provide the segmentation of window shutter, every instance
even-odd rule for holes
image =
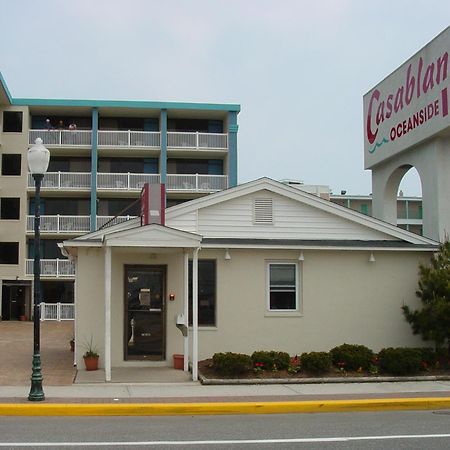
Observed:
[[[273,224],[273,202],[272,198],[254,198],[253,218],[254,224]]]

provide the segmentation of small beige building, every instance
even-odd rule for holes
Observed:
[[[296,354],[306,351],[325,351],[343,343],[365,344],[374,350],[387,346],[421,346],[423,341],[412,333],[401,312],[402,304],[415,305],[419,262],[427,262],[439,243],[270,179],[264,178],[166,209],[166,226],[155,224],[142,226],[139,218],[63,242],[62,248],[76,263],[75,297],[76,362],[82,370],[83,343],[92,339],[100,354],[100,365],[104,367],[106,380],[111,380],[111,367],[144,367],[173,366],[173,354],[183,354],[185,371],[192,364],[193,380],[197,379],[197,362],[218,352],[229,351],[250,353],[256,350],[278,350]]]

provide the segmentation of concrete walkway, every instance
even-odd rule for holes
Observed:
[[[28,385],[30,381],[33,350],[33,322],[0,321],[0,353],[1,357],[0,372],[0,386],[15,386]],[[73,354],[70,350],[69,342],[73,335],[73,321],[43,321],[41,325],[41,350],[42,372],[47,384],[54,386],[72,384],[76,374],[76,370],[73,366]]]

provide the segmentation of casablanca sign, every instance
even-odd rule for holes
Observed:
[[[449,79],[450,26],[439,35],[396,70],[366,94],[363,99],[364,107],[364,158],[365,168],[369,169],[383,161],[441,132],[450,127],[449,100]]]

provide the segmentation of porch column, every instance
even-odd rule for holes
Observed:
[[[105,350],[105,381],[111,381],[111,247],[106,246],[105,249],[104,278],[105,282]]]
[[[193,381],[198,381],[198,253],[200,249],[196,248],[193,253],[193,279],[192,277],[193,284],[192,289],[193,313],[193,317],[192,321],[193,325],[193,341],[192,370],[192,377]]]
[[[188,298],[189,292],[188,273],[189,255],[188,251],[184,250],[184,277],[183,275],[184,282],[184,298],[183,311],[185,319],[185,324],[188,330],[189,330],[189,317]],[[187,335],[183,337],[184,345],[184,365],[183,369],[186,373],[188,371],[189,353],[189,331],[188,331]]]

